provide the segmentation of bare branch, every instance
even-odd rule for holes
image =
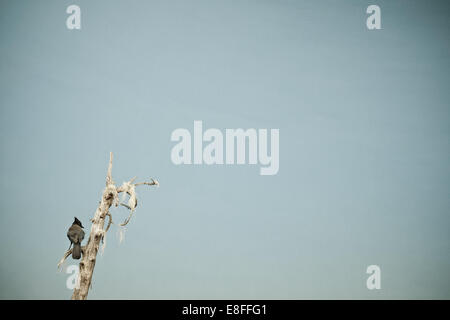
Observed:
[[[159,182],[154,179],[150,179],[153,181],[149,182],[142,182],[134,184],[132,182],[136,179],[134,178],[127,182],[124,182],[121,187],[117,188],[118,193],[121,192],[125,192],[130,196],[128,202],[128,204],[120,203],[123,206],[127,208],[131,211],[129,215],[125,221],[124,222],[120,224],[120,226],[124,226],[128,224],[128,223],[131,219],[133,215],[137,205],[137,198],[136,194],[135,189],[136,186],[145,185],[153,186],[154,185],[159,186]]]
[[[132,210],[132,208],[126,204],[122,203],[119,204],[125,207],[130,210]]]
[[[114,153],[110,152],[110,158],[108,168],[106,182],[107,187],[109,185],[114,184],[114,182],[112,178],[112,168],[113,154]]]
[[[60,269],[62,265],[67,258],[68,257],[72,254],[72,249],[68,249],[60,260],[57,265],[57,268]]]
[[[135,186],[144,185],[151,185],[149,186],[154,185],[159,186],[159,182],[156,180],[152,178],[152,182],[146,182],[136,183]]]
[[[124,222],[119,225],[119,226],[123,226],[122,227],[126,225],[127,225],[131,218],[134,212],[134,210],[131,210],[131,211],[128,217]]]
[[[106,229],[105,230],[105,235],[106,233],[109,229],[112,223],[113,223],[111,214],[108,212],[107,212],[106,216],[109,216],[109,221]]]
[[[128,181],[130,182],[128,183],[133,183],[134,181],[137,177],[136,176],[134,177]]]
[[[73,249],[70,249],[66,251],[63,256],[60,260],[57,265],[57,268],[60,268],[64,262],[72,253]],[[82,254],[84,254],[86,246],[82,246],[81,249]]]
[[[152,178],[151,180],[153,181],[149,182],[142,182],[134,184],[131,183],[137,178],[134,178],[127,182],[125,182],[121,185],[123,186],[118,187],[117,190],[118,193],[127,192],[129,187],[129,185],[134,186],[147,185],[152,186],[154,185],[159,186],[159,182],[155,179]]]

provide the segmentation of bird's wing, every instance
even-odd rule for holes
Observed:
[[[67,235],[70,240],[74,243],[78,243],[80,238],[80,233],[75,226],[71,226],[68,231]]]

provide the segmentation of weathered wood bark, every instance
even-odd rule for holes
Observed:
[[[152,182],[146,182],[133,184],[134,178],[119,187],[116,187],[112,178],[112,153],[110,153],[110,158],[106,180],[106,187],[103,192],[101,201],[94,215],[94,218],[91,220],[92,224],[88,241],[86,246],[82,247],[82,259],[79,265],[79,273],[78,284],[74,290],[72,297],[73,300],[83,300],[87,298],[88,292],[91,285],[97,255],[101,242],[109,228],[112,222],[112,217],[109,210],[112,205],[118,206],[119,202],[118,194],[124,192],[131,196],[126,207],[131,210],[130,215],[121,226],[126,225],[130,219],[136,207],[137,203],[135,189],[136,185],[160,185],[157,181],[152,179]],[[58,264],[59,267],[70,254],[72,250],[68,250]],[[108,226],[105,231],[104,227],[106,216],[110,216]]]

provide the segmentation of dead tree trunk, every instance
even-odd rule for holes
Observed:
[[[135,178],[123,183],[121,187],[116,187],[112,177],[112,164],[113,156],[110,152],[110,158],[106,180],[106,187],[103,192],[102,198],[92,220],[92,224],[88,240],[87,245],[82,247],[82,259],[79,265],[78,283],[73,292],[72,300],[82,300],[86,299],[90,288],[97,255],[101,243],[112,222],[112,217],[108,209],[113,205],[117,207],[119,204],[119,193],[126,192],[129,196],[128,205],[122,204],[131,211],[129,217],[120,226],[126,225],[132,216],[137,204],[135,187],[139,185],[160,185],[157,181],[152,179],[152,181],[133,184]],[[69,249],[64,255],[58,264],[58,268],[71,253],[73,249]],[[109,221],[106,229],[104,229],[105,220],[108,215]]]

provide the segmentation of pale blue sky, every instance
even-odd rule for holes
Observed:
[[[68,274],[58,273],[55,265],[69,245],[66,232],[76,215],[86,227],[87,233],[104,185],[109,151],[115,154],[113,177],[118,184],[136,175],[141,180],[153,177],[161,181],[160,189],[139,187],[139,206],[120,246],[115,226],[110,231],[104,256],[98,258],[89,299],[166,299],[304,299],[450,298],[449,137],[450,5],[445,1],[240,1],[0,1],[1,195],[0,298],[68,299],[72,293],[65,285]],[[259,166],[174,166],[170,160],[171,132],[178,127],[192,129],[194,120],[203,120],[204,128],[280,128],[280,170],[276,176],[259,176]],[[82,30],[67,31],[65,9],[70,4],[81,5]],[[366,7],[372,3],[381,6],[382,30],[370,31],[366,29]],[[366,290],[366,266],[373,264],[381,266],[382,290]],[[117,222],[127,217],[124,208],[112,212]]]

